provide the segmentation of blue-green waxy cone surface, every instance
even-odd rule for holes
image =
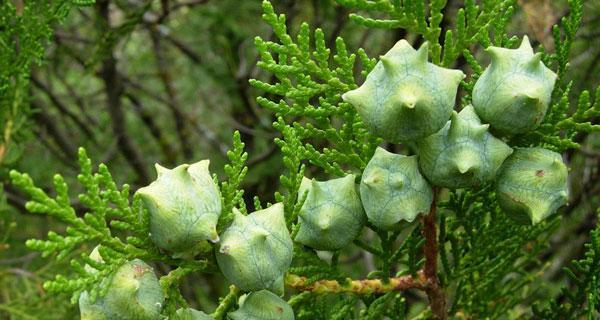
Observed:
[[[516,150],[505,162],[499,171],[496,186],[496,192],[498,203],[504,212],[516,220],[522,222],[535,224],[552,214],[568,201],[567,182],[568,171],[559,153],[541,148],[523,148]]]
[[[233,223],[221,236],[221,240],[216,255],[217,261],[220,269],[228,280],[244,291],[255,291],[263,289],[267,289],[283,293],[283,275],[290,265],[292,260],[293,244],[285,223],[283,204],[277,203],[266,209],[260,210],[246,216],[236,211]]]
[[[83,320],[109,320],[104,310],[103,303],[102,299],[98,299],[94,302],[92,302],[87,291],[85,291],[80,295],[79,299],[80,319]]]
[[[95,302],[91,302],[87,292],[82,293],[80,297],[79,303],[82,320],[98,320],[102,319],[113,320],[156,320],[160,319],[160,314],[164,301],[164,297],[158,280],[151,267],[140,260],[136,259],[122,265],[116,272],[110,280],[109,288],[105,296],[97,298]]]
[[[294,240],[309,247],[319,250],[337,250],[346,246],[358,236],[365,222],[366,218],[358,193],[354,175],[348,175],[344,177],[325,181],[311,180],[304,178],[299,189],[299,200],[306,192],[306,198],[299,213],[300,227]]]
[[[459,113],[453,112],[451,119],[440,131],[418,142],[420,167],[423,174],[433,185],[451,188],[461,188],[478,186],[490,181],[494,178],[503,161],[512,153],[512,149],[505,143],[488,132],[488,125],[482,124],[471,106],[467,106]]]
[[[402,220],[412,222],[419,213],[428,212],[433,198],[432,189],[419,171],[417,156],[405,156],[391,153],[382,148],[377,147],[374,155],[367,165],[363,173],[360,186],[360,192],[362,203],[369,221],[380,229],[391,229]]]
[[[190,165],[182,165],[170,170],[157,165],[158,178],[148,186],[137,191],[150,215],[150,232],[152,241],[159,247],[180,255],[188,254],[193,255],[198,245],[202,242],[208,240],[214,242],[218,241],[216,226],[221,210],[221,199],[219,191],[208,170],[209,160],[204,160]]]
[[[366,125],[370,132],[391,142],[401,142],[422,138],[434,133],[444,126],[452,111],[455,101],[458,86],[464,75],[462,71],[443,68],[428,62],[428,43],[423,44],[418,51],[413,49],[407,41],[401,39],[393,48],[384,55],[369,74],[365,82],[358,88],[342,95],[343,100],[353,105]]]
[[[544,65],[541,61],[541,53],[535,54],[526,36],[525,35],[519,49],[509,49],[497,47],[490,47],[486,49],[491,58],[491,63],[477,81],[474,87],[472,97],[472,103],[477,113],[483,121],[490,124],[493,130],[505,135],[512,135],[526,132],[535,128],[541,123],[546,113],[550,101],[556,78],[556,74]]]
[[[294,320],[294,314],[291,306],[287,304],[287,302],[271,292],[263,289],[262,291],[254,292],[240,298],[239,309],[228,314],[228,317],[232,320]]]
[[[169,318],[169,320],[213,320],[215,319],[211,317],[205,313],[191,308],[182,308],[178,309],[173,317]]]

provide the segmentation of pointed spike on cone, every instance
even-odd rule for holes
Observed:
[[[523,88],[523,91],[514,95],[518,100],[519,98],[526,99],[528,103],[525,105],[532,106],[538,109],[538,105],[541,105],[541,98],[540,96],[544,91],[542,87],[539,84],[532,82],[525,88]]]
[[[532,58],[526,63],[526,67],[531,70],[541,67],[540,66],[542,55],[542,54],[543,53],[539,52],[535,54],[534,54]]]
[[[409,91],[404,89],[400,89],[400,90],[396,92],[395,97],[394,97],[397,105],[401,106],[403,108],[409,109],[413,109],[417,106],[418,99],[414,94]]]
[[[566,202],[568,199],[568,193],[565,191],[561,191],[559,194],[561,198],[565,200]]]
[[[444,70],[448,75],[448,77],[452,79],[458,83],[463,80],[466,76],[461,70],[460,70],[446,69],[448,70]]]
[[[201,161],[191,164],[186,170],[192,174],[197,173],[201,173],[208,170],[209,169],[210,161],[211,160],[201,160]]]
[[[462,135],[461,128],[462,124],[462,120],[456,111],[453,111],[450,118],[450,126],[448,134],[450,139],[454,139],[457,138]]]
[[[363,181],[362,181],[366,186],[371,187],[381,182],[383,173],[382,174],[381,169],[375,168],[365,176],[363,176]]]
[[[532,48],[529,40],[527,35],[525,35],[524,34],[523,39],[519,47],[519,50],[524,50],[533,54],[533,48]]]
[[[552,162],[552,166],[555,168],[561,168],[565,165],[564,164],[561,160],[557,159],[554,159]]]
[[[532,94],[525,94],[524,97],[526,99],[527,103],[525,103],[525,107],[527,107],[536,111],[537,112],[542,111],[540,110],[544,107],[543,106],[539,97],[531,95]]]
[[[178,175],[188,175],[187,171],[190,166],[189,164],[182,164],[178,166],[171,170],[174,173]]]
[[[457,111],[453,110],[451,116],[451,122],[456,122],[460,121],[460,119],[459,115]]]
[[[164,167],[157,163],[155,165],[155,168],[157,172],[157,176],[159,177],[171,170]]]
[[[417,51],[416,56],[417,54],[417,61],[423,62],[424,63],[428,62],[428,58],[429,42],[425,41]]]
[[[377,181],[376,177],[371,176],[369,177],[364,179],[363,182],[366,186],[370,187],[374,185]]]
[[[211,230],[211,238],[209,240],[213,243],[218,243],[220,240],[219,236],[216,230],[216,228],[213,228],[212,232]]]
[[[487,131],[488,133],[489,128],[489,124],[483,124],[472,128],[472,129],[474,136],[478,137],[480,138],[484,136]]]
[[[261,241],[265,241],[270,234],[268,231],[261,228],[257,230],[256,229],[255,235],[257,239]]]
[[[359,88],[346,92],[341,96],[342,100],[353,105],[355,105],[355,103],[354,103],[357,99],[358,94],[359,96],[359,89],[361,88]]]
[[[344,102],[346,102],[352,105],[355,109],[360,110],[365,108],[365,99],[363,95],[363,91],[361,86],[359,88],[349,91],[345,93],[341,96]]]
[[[398,189],[403,187],[404,185],[404,178],[402,175],[398,174],[393,174],[390,176],[389,183],[390,185]]]
[[[405,108],[410,109],[414,109],[416,105],[416,102],[412,101],[407,101],[403,103],[402,102],[402,106]]]
[[[455,161],[455,165],[460,174],[464,174],[471,171],[479,167],[478,158],[474,157],[472,153],[463,151],[463,152],[456,157]]]
[[[322,189],[319,183],[316,179],[314,179],[314,178],[310,180],[312,190],[314,191],[312,192],[321,192],[322,190]]]
[[[470,162],[464,161],[462,161],[457,164],[458,171],[462,174],[464,174],[474,167],[473,166]]]
[[[237,208],[233,208],[234,219],[233,221],[234,223],[239,222],[237,223],[242,222],[245,217]]]
[[[321,230],[328,230],[331,226],[331,220],[330,216],[323,216],[318,220],[317,224]]]
[[[528,207],[531,220],[532,224],[534,225],[540,222],[547,216],[551,213],[550,210],[549,204],[548,204],[544,202],[542,203],[537,203],[536,205]]]
[[[219,250],[220,253],[225,254],[229,254],[229,253],[231,250],[231,246],[227,245],[222,245]]]
[[[395,51],[402,52],[406,50],[406,49],[410,49],[413,51],[414,51],[414,47],[413,49],[409,42],[404,39],[402,39],[396,43],[388,53],[393,52],[397,52]]]
[[[502,52],[502,48],[500,48],[491,46],[487,48],[484,51],[490,55],[492,64],[501,60],[503,55]]]
[[[380,60],[383,66],[385,71],[389,72],[393,72],[395,67],[395,66],[394,62],[392,58],[387,56],[380,56]]]

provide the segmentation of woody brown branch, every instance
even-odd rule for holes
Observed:
[[[423,269],[426,283],[425,284],[425,291],[427,294],[432,312],[437,319],[443,320],[447,319],[446,305],[446,301],[444,293],[440,285],[437,275],[437,261],[438,247],[436,227],[437,195],[439,190],[435,188],[433,193],[434,195],[429,214],[422,217],[423,225],[422,233],[425,238],[424,252],[425,258],[425,265]]]
[[[125,121],[125,115],[121,99],[124,91],[123,80],[117,70],[117,62],[112,51],[103,59],[100,74],[103,81],[107,98],[106,102],[112,122],[113,133],[117,139],[119,148],[122,154],[130,165],[136,172],[138,176],[138,183],[143,185],[148,184],[151,180],[145,163],[140,151],[127,133]],[[107,32],[110,27],[109,14],[109,1],[98,1],[96,4],[100,20],[100,23]]]

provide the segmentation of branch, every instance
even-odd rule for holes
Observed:
[[[436,217],[437,205],[436,203],[439,190],[434,187],[434,195],[429,214],[422,216],[423,228],[422,233],[425,238],[424,253],[425,257],[424,276],[426,280],[425,292],[427,293],[431,309],[436,319],[443,320],[447,319],[446,302],[444,293],[440,285],[437,275],[437,260],[438,246],[436,232]]]
[[[36,76],[32,75],[30,79],[35,86],[36,87],[46,94],[50,101],[58,110],[76,123],[77,125],[91,141],[97,144],[97,140],[93,133],[91,128],[64,104],[49,87],[40,80]]]
[[[42,126],[46,128],[47,132],[52,136],[56,144],[62,151],[68,159],[73,159],[76,157],[77,151],[76,147],[71,143],[73,141],[68,137],[70,137],[61,127],[56,124],[61,123],[53,118],[49,113],[45,105],[46,104],[41,103],[36,100],[32,100],[31,104],[37,112],[33,113],[33,117],[36,122]]]
[[[154,120],[153,115],[143,107],[142,102],[135,96],[129,92],[125,92],[125,95],[129,100],[134,107],[135,110],[152,135],[158,143],[162,151],[164,159],[167,161],[167,164],[174,165],[177,159],[177,154],[166,136],[162,132],[159,126]]]
[[[167,95],[169,103],[168,105],[175,122],[176,129],[183,153],[186,159],[191,159],[193,156],[193,152],[192,145],[190,141],[190,133],[186,124],[187,117],[179,108],[177,94],[173,85],[173,80],[169,71],[169,67],[164,53],[163,47],[160,41],[160,37],[157,30],[153,28],[149,28],[150,35],[154,49],[154,54],[156,59],[158,72],[160,78],[163,84],[164,89]]]
[[[68,156],[63,150],[54,143],[52,138],[48,131],[43,128],[36,128],[31,130],[35,135],[37,141],[44,147],[48,150],[50,155],[51,155],[66,167],[66,168],[75,172],[79,169],[78,165],[73,158]],[[34,119],[37,121],[39,119]]]
[[[189,115],[185,115],[190,123],[193,129],[198,135],[207,139],[213,147],[217,150],[222,154],[225,155],[228,149],[228,146],[222,143],[219,139],[215,133],[205,126],[199,124],[197,120],[193,117]],[[134,89],[138,92],[143,94],[162,103],[170,108],[173,108],[171,101],[153,92],[149,89],[144,87],[140,84],[131,79],[128,78],[123,74],[121,72],[120,76],[123,80],[130,88]]]
[[[74,87],[68,82],[66,77],[58,77],[58,78],[66,89],[70,97],[75,103],[79,110],[82,116],[84,117],[88,124],[90,124],[94,127],[98,127],[98,122],[91,116],[89,111],[87,110],[86,105],[82,97],[78,95]]]
[[[380,294],[395,291],[402,291],[410,289],[425,289],[424,285],[426,280],[423,273],[419,271],[419,279],[415,279],[410,275],[394,278],[389,278],[387,283],[380,279],[373,279],[357,280],[347,279],[342,283],[335,280],[321,280],[308,284],[308,278],[292,274],[286,274],[285,281],[286,286],[302,291],[308,291],[316,294],[335,293],[374,294]]]
[[[116,61],[111,52],[102,62],[101,77],[103,79],[107,96],[107,105],[112,121],[113,132],[118,140],[118,145],[122,154],[123,154],[127,161],[136,172],[139,178],[141,184],[148,184],[151,180],[145,164],[143,158],[133,142],[127,134],[125,124],[125,117],[122,106],[121,99],[124,90],[123,85],[123,81],[119,75],[116,65]],[[99,3],[99,14],[104,19],[103,23],[108,28],[109,24],[109,3],[105,1]]]
[[[229,293],[222,299],[220,299],[219,305],[215,311],[210,316],[216,320],[223,320],[228,310],[235,305],[239,291],[239,289],[232,284],[229,288]]]
[[[202,59],[199,54],[198,54],[188,45],[181,40],[175,38],[169,34],[168,33],[164,33],[159,31],[159,33],[163,38],[169,42],[183,54],[191,60],[196,64],[200,64],[202,63]]]

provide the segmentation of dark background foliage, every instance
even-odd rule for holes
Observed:
[[[280,135],[272,126],[275,116],[258,105],[255,98],[260,93],[247,83],[251,77],[268,81],[271,76],[255,66],[259,58],[252,39],[258,35],[265,39],[273,38],[271,29],[261,21],[261,1],[218,0],[97,0],[94,6],[73,7],[65,18],[47,15],[43,6],[36,12],[19,12],[26,0],[7,0],[15,5],[16,11],[3,10],[4,18],[30,14],[40,20],[28,30],[38,30],[41,47],[24,48],[39,53],[42,64],[9,60],[10,52],[2,52],[0,67],[30,74],[15,85],[24,87],[18,112],[6,112],[11,103],[2,102],[3,139],[0,157],[0,181],[7,181],[9,168],[27,172],[44,188],[49,188],[55,171],[74,181],[78,171],[76,152],[79,146],[84,146],[93,160],[106,163],[119,183],[129,182],[134,190],[154,179],[153,164],[157,162],[167,167],[210,157],[212,170],[221,176],[233,130],[240,130],[249,156],[249,173],[242,185],[249,209],[255,194],[264,202],[273,200],[283,168],[280,152],[272,140]],[[33,216],[24,209],[26,198],[5,182],[0,193],[0,318],[19,319],[65,319],[78,317],[77,307],[69,304],[68,297],[46,295],[41,284],[65,265],[47,260],[25,248],[24,241],[30,238],[44,238],[48,230],[63,230],[63,226],[43,216]],[[561,270],[583,255],[590,232],[596,224],[596,210],[600,201],[600,134],[576,136],[583,148],[565,152],[570,171],[571,202],[560,211],[563,219],[541,252],[539,265],[528,269],[537,280],[528,286],[531,297],[521,297],[525,303],[535,299],[563,299],[560,288],[576,284]],[[406,38],[416,45],[422,40],[416,35],[396,30],[365,29],[348,20],[349,9],[328,0],[273,1],[276,11],[287,14],[287,24],[293,34],[303,20],[326,31],[328,47],[333,47],[336,36],[343,36],[349,48],[363,47],[372,58],[382,54],[399,39]],[[600,2],[586,0],[582,25],[574,42],[568,78],[573,81],[573,92],[596,89],[600,81]],[[521,0],[508,29],[510,35],[527,36],[551,52],[553,44],[550,29],[569,10],[565,1]],[[227,285],[218,277],[195,275],[184,281],[181,291],[191,305],[207,310],[215,309],[218,297],[227,292]],[[348,254],[349,271],[372,269],[373,259],[359,254],[359,260]],[[449,0],[442,25],[443,29],[453,26],[456,9],[463,1]],[[507,312],[508,317],[518,317],[528,306],[524,304]],[[454,68],[466,68],[466,61],[460,58]],[[12,124],[7,136],[7,123]],[[2,78],[3,86],[10,80]]]

